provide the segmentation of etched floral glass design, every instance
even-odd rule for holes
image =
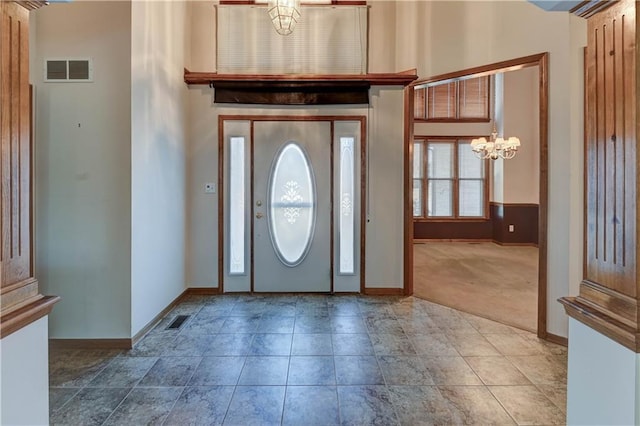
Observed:
[[[316,204],[315,182],[311,165],[306,154],[296,142],[287,142],[277,154],[269,177],[269,224],[271,239],[278,258],[287,266],[295,266],[303,261],[310,248],[315,226]]]
[[[340,209],[339,232],[339,274],[354,274],[354,232],[355,228],[354,219],[354,147],[355,141],[353,137],[340,137]]]
[[[230,199],[229,226],[229,263],[229,271],[231,275],[241,275],[245,273],[245,137],[230,137],[230,171],[229,194]]]

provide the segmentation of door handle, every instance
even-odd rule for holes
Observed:
[[[256,216],[257,219],[259,219],[263,217],[263,213],[259,212],[257,212],[255,216]]]

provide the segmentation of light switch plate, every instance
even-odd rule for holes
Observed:
[[[215,194],[216,192],[216,184],[214,183],[205,183],[205,193],[211,194]]]

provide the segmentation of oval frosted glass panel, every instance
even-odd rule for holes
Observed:
[[[305,153],[299,145],[294,142],[289,142],[277,153],[269,179],[269,225],[272,241],[275,251],[282,262],[288,266],[294,266],[300,263],[309,251],[315,227],[316,204],[315,183],[310,163]]]

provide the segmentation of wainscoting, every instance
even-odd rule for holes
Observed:
[[[414,240],[437,240],[444,241],[459,240],[492,241],[498,244],[507,245],[538,245],[538,219],[539,205],[532,204],[497,203],[493,202],[490,205],[490,215],[488,219],[478,220],[450,221],[414,221]],[[509,231],[509,225],[513,225],[513,232]]]

